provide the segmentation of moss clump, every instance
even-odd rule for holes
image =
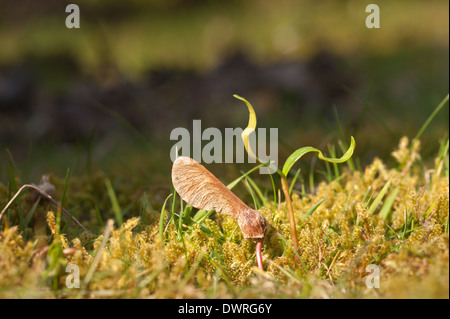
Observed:
[[[380,159],[376,159],[361,172],[346,170],[339,181],[318,184],[315,193],[301,197],[296,194],[292,195],[300,247],[297,253],[300,261],[296,263],[290,238],[289,223],[285,203],[275,207],[268,203],[260,210],[270,224],[263,247],[264,274],[257,269],[254,252],[256,243],[243,237],[234,219],[228,216],[213,216],[202,223],[179,223],[177,217],[165,223],[162,238],[159,229],[159,213],[147,206],[143,208],[137,203],[132,204],[128,214],[141,217],[130,217],[119,227],[114,226],[109,233],[100,222],[101,217],[113,217],[106,193],[98,191],[104,180],[100,172],[92,181],[86,178],[75,179],[67,195],[67,205],[72,206],[84,202],[74,213],[80,220],[87,213],[84,225],[97,234],[82,233],[73,225],[63,228],[65,235],[59,234],[53,211],[47,214],[47,233],[38,241],[33,226],[40,214],[36,214],[27,229],[19,231],[19,227],[4,227],[0,233],[0,298],[48,297],[65,298],[75,297],[92,298],[112,297],[129,298],[282,298],[449,298],[449,239],[448,230],[449,210],[448,179],[442,168],[442,159],[436,159],[434,169],[430,170],[419,163],[419,144],[411,146],[405,137],[393,155],[400,165],[389,169]],[[79,268],[81,288],[77,289],[66,288],[67,264],[76,264]],[[372,264],[379,267],[380,288],[366,287],[367,266]],[[122,206],[127,206],[127,197],[139,202],[132,186],[127,185],[116,190]],[[28,211],[32,206],[29,196],[22,196],[22,211]],[[0,185],[1,201],[6,203],[7,187]],[[9,215],[9,226],[18,212],[15,204]],[[60,192],[61,180],[53,176],[52,181]],[[320,205],[308,217],[304,214],[321,201]],[[388,182],[390,186],[383,197],[382,190]],[[43,204],[38,209],[48,211],[50,207]],[[381,199],[377,205],[373,204],[379,194]],[[104,236],[110,236],[103,247]],[[89,271],[93,276],[86,280]]]

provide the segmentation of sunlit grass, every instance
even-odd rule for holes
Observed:
[[[22,24],[0,30],[0,41],[3,45],[0,54],[0,61],[14,62],[31,52],[37,56],[58,52],[66,52],[79,62],[85,72],[93,72],[107,62],[117,65],[121,71],[133,77],[141,76],[148,68],[166,66],[193,69],[207,69],[217,64],[229,48],[242,47],[257,61],[268,61],[282,57],[289,59],[312,56],[319,45],[339,54],[351,54],[357,51],[361,54],[388,55],[400,49],[406,44],[413,47],[448,46],[448,2],[434,1],[428,6],[419,1],[387,1],[380,4],[382,21],[380,30],[368,30],[365,26],[365,4],[358,1],[349,1],[344,4],[331,2],[318,4],[305,1],[284,1],[276,4],[262,3],[236,4],[212,4],[175,10],[142,3],[126,4],[133,14],[116,23],[107,18],[98,18],[88,11],[96,7],[87,1],[80,1],[81,26],[79,30],[66,29],[64,23],[64,16],[54,13],[22,20]]]
[[[43,200],[36,208],[29,192],[25,192],[9,206],[4,206],[21,184],[20,166],[10,163],[8,186],[0,184],[1,208],[8,208],[2,219],[0,238],[0,294],[3,298],[20,297],[43,297],[196,298],[448,298],[449,262],[449,175],[448,136],[441,141],[431,167],[420,161],[420,139],[403,137],[391,154],[397,165],[390,167],[378,157],[362,169],[342,165],[338,170],[323,168],[322,179],[313,178],[314,193],[293,186],[290,191],[298,236],[299,250],[295,250],[291,239],[287,204],[281,201],[276,182],[266,189],[254,176],[258,165],[228,184],[229,189],[242,183],[250,194],[251,202],[267,219],[269,227],[263,247],[264,273],[257,269],[253,241],[244,239],[234,218],[205,211],[197,211],[186,205],[168,188],[158,210],[149,190],[139,191],[144,185],[128,182],[113,173],[108,176],[94,170],[88,175],[52,175],[49,180],[55,187],[55,200],[61,203],[94,234],[86,232],[63,216],[60,209]],[[70,263],[80,267],[81,288],[66,288],[67,275],[65,268]],[[366,267],[371,263],[380,267],[380,288],[366,288]],[[298,184],[304,179],[297,177],[290,182]],[[434,112],[425,123],[433,123]],[[45,224],[45,232],[39,228],[43,220]]]
[[[0,282],[2,297],[71,297],[150,297],[172,298],[177,297],[209,298],[250,296],[255,298],[278,297],[419,297],[448,298],[448,178],[442,169],[439,175],[432,174],[428,183],[423,173],[427,168],[414,165],[406,172],[386,167],[378,158],[362,172],[344,169],[340,181],[318,183],[315,193],[300,197],[295,190],[292,196],[299,237],[299,262],[295,262],[289,229],[286,203],[274,208],[269,196],[260,211],[264,214],[270,226],[263,249],[263,256],[266,272],[260,273],[256,268],[253,243],[243,238],[234,219],[225,216],[197,214],[169,199],[162,210],[165,215],[146,207],[145,216],[149,222],[145,224],[138,218],[126,218],[121,228],[114,224],[108,241],[101,247],[104,229],[96,235],[73,234],[74,225],[65,228],[73,235],[64,235],[58,240],[54,213],[48,225],[52,235],[46,237],[39,248],[33,240],[32,228],[23,231],[11,226],[1,232],[0,251]],[[82,282],[86,284],[79,290],[65,288],[65,265],[71,263],[79,265]],[[381,267],[381,287],[375,291],[365,287],[366,266],[372,263]],[[75,197],[69,184],[66,203],[70,208]],[[118,196],[132,196],[129,190],[116,189]],[[28,208],[26,196],[21,199],[22,210],[26,212]],[[111,205],[104,187],[105,208]],[[383,202],[379,198],[392,198],[393,189],[398,189],[394,198]],[[40,254],[47,244],[54,248]],[[390,214],[383,217],[383,212],[388,205]],[[22,240],[25,233],[29,234],[29,241]],[[20,290],[24,285],[28,287],[27,291]],[[406,281],[409,289],[403,286]]]

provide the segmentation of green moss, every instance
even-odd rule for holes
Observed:
[[[159,212],[148,206],[141,210],[140,206],[142,194],[136,195],[135,188],[124,182],[114,183],[121,207],[131,206],[121,227],[112,229],[106,247],[100,250],[105,230],[92,207],[97,205],[104,221],[113,217],[108,196],[104,190],[104,175],[100,172],[90,177],[73,177],[68,188],[66,204],[85,226],[96,234],[82,232],[70,223],[65,229],[65,234],[57,237],[54,213],[49,213],[46,225],[47,232],[38,245],[37,234],[32,227],[22,232],[12,224],[18,205],[11,206],[8,219],[9,229],[2,223],[3,228],[0,234],[0,298],[22,297],[147,298],[369,298],[449,298],[449,237],[447,230],[449,209],[448,176],[433,174],[415,160],[410,161],[404,151],[409,145],[403,139],[393,156],[400,162],[407,163],[399,169],[386,167],[380,159],[375,159],[363,172],[346,170],[339,182],[320,183],[316,188],[316,192],[302,197],[294,193],[292,197],[299,242],[299,263],[294,258],[285,203],[274,209],[270,201],[261,211],[268,221],[269,227],[263,247],[264,274],[257,269],[254,252],[256,243],[243,237],[233,218],[215,214],[201,223],[185,224],[180,231],[178,221],[165,225],[166,241],[162,241],[159,232]],[[50,268],[56,265],[77,264],[80,270],[81,289],[67,289],[65,283],[68,274],[59,268]],[[371,264],[380,266],[380,288],[366,288],[366,267]],[[390,207],[390,216],[386,219],[378,214],[392,191],[398,188],[398,193]],[[29,225],[35,224],[53,208],[43,202]],[[379,204],[371,212],[369,208],[389,180],[391,185]],[[28,212],[33,204],[28,194],[19,199],[23,211]],[[86,285],[84,280],[99,252],[99,259],[92,278]],[[51,181],[57,188],[56,199],[64,183],[63,179],[52,175]],[[0,184],[1,202],[6,204],[9,188]],[[50,254],[49,247],[61,246],[62,255]],[[305,217],[305,213],[322,199],[323,201],[312,213]],[[418,159],[418,148],[413,148],[414,157]]]

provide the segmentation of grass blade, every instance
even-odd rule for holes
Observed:
[[[161,212],[159,224],[159,232],[162,242],[164,242],[164,214],[167,202],[169,199],[173,194],[172,192],[171,194],[169,194],[165,200],[163,205],[161,209]]]
[[[106,179],[105,182],[108,194],[109,195],[113,210],[116,217],[116,221],[119,227],[122,225],[123,221],[121,213],[121,209],[118,202],[115,192],[113,188],[109,179]]]
[[[255,209],[258,210],[261,205],[259,201],[255,195],[253,190],[248,181],[248,179],[245,179],[244,184],[245,187],[251,196],[253,200]]]
[[[273,202],[274,212],[276,211],[277,207],[277,197],[275,184],[274,180],[272,176],[272,174],[269,174],[271,181],[273,189],[273,195],[274,197]]]
[[[373,214],[384,196],[389,188],[391,183],[391,181],[388,181],[384,186],[380,192],[374,200],[369,208],[369,213],[372,214]]]
[[[227,187],[230,191],[231,190],[244,178],[251,173],[263,166],[265,166],[265,164],[261,164],[251,169],[247,172],[236,179],[232,182],[227,185]]]
[[[17,193],[18,191],[18,187],[16,183],[15,178],[12,167],[11,162],[8,165],[8,172],[10,185],[10,194],[13,193]],[[19,201],[17,203],[19,218],[19,229],[21,232],[24,228],[24,221],[22,208],[20,204],[20,201],[21,193],[18,197]]]
[[[95,257],[87,272],[83,282],[84,287],[87,287],[95,271],[100,260],[101,255],[103,251],[105,248],[106,244],[109,239],[113,227],[114,221],[110,218],[107,222],[105,231],[104,232],[103,239],[100,246],[95,255]]]
[[[304,220],[305,219],[315,211],[325,199],[326,198],[322,199],[316,204],[308,210],[309,211],[305,213],[301,218],[301,220]]]
[[[397,186],[393,191],[388,197],[384,203],[379,213],[382,218],[386,221],[388,220],[391,213],[391,208],[400,190],[399,186],[398,188]]]
[[[247,180],[256,193],[260,199],[263,206],[266,203],[267,199],[263,194],[261,190],[253,180],[248,176],[247,175]]]
[[[449,222],[450,222],[449,218],[450,214],[447,214],[447,218],[445,232],[447,234],[449,234]]]
[[[62,198],[60,204],[57,209],[56,222],[56,232],[58,236],[60,232],[61,216],[62,207],[64,207],[65,200],[68,183],[70,169],[69,166],[66,172],[66,175],[63,189],[63,193]]]
[[[416,140],[420,139],[421,136],[424,132],[430,123],[441,109],[446,105],[449,100],[449,95],[447,95],[434,110],[427,119],[411,143],[411,145],[410,147],[412,148]]]
[[[188,243],[202,255],[206,258],[207,258],[210,263],[221,273],[222,277],[227,283],[229,285],[231,285],[231,283],[225,271],[220,267],[207,255],[199,248],[189,240],[186,238],[183,239]]]
[[[295,183],[298,178],[299,174],[301,170],[302,169],[298,169],[296,173],[293,178],[293,179],[289,188],[289,194],[292,195],[292,193]]]

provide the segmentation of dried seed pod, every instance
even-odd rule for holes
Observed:
[[[267,230],[267,223],[262,214],[257,211],[250,208],[243,202],[221,182],[210,172],[203,166],[189,157],[181,156],[174,161],[172,169],[172,181],[176,191],[184,201],[196,208],[206,210],[215,210],[216,212],[229,215],[235,218],[245,238],[263,239]]]

